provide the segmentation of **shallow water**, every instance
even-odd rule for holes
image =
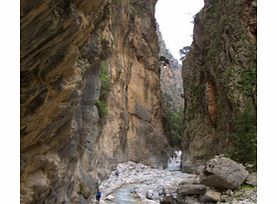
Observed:
[[[135,194],[133,193],[135,188],[136,187],[141,184],[126,184],[120,188],[114,193],[110,194],[114,197],[114,201],[106,201],[106,203],[110,203],[127,204],[141,204],[141,203],[140,199],[134,197]]]

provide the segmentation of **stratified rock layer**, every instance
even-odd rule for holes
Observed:
[[[243,143],[237,143],[237,145],[253,144],[253,150],[255,141],[254,135],[251,140],[244,139],[242,134],[255,134],[256,100],[256,8],[256,0],[237,0],[231,1],[207,0],[204,7],[195,17],[193,40],[189,53],[183,62],[183,73],[185,104],[184,118],[185,124],[183,144],[183,165],[190,159],[207,159],[212,157],[213,155],[223,153],[232,149],[233,145],[230,138],[236,133],[236,137],[244,141]],[[250,129],[247,125],[249,119],[254,121]],[[243,154],[237,154],[237,156],[243,156],[247,157],[248,152],[244,150]],[[245,123],[237,124],[237,122],[244,119]],[[246,115],[250,117],[246,119],[242,118]],[[233,152],[237,152],[236,148]]]
[[[102,180],[118,161],[129,160],[138,161],[150,164],[165,163],[160,159],[166,148],[166,141],[163,134],[160,118],[160,95],[158,55],[159,51],[155,27],[154,10],[155,0],[140,1],[128,0],[117,1],[113,0],[74,0],[70,1],[48,0],[39,1],[31,0],[21,0],[21,7],[21,183],[21,203],[85,203],[94,195],[96,178]]]

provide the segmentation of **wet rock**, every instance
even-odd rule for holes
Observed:
[[[249,174],[247,170],[246,170],[244,166],[228,158],[227,158],[221,157],[223,158],[216,158],[212,159],[207,162],[203,171],[203,176],[200,182],[208,186],[213,187],[220,189],[234,189],[241,185],[245,180]]]

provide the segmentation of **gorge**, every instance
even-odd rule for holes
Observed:
[[[20,203],[90,203],[95,194],[98,181],[105,181],[120,163],[130,161],[165,170],[174,144],[182,151],[182,170],[186,172],[196,172],[203,163],[219,154],[226,154],[234,160],[247,165],[256,165],[256,52],[256,10],[257,4],[255,0],[235,0],[231,1],[205,0],[205,7],[195,16],[193,42],[182,66],[183,88],[180,84],[181,68],[172,69],[174,62],[170,61],[163,48],[154,15],[156,0],[67,0],[21,0],[20,33],[21,37],[20,102]],[[183,114],[177,119],[179,132],[174,139],[167,129],[168,116],[165,110],[168,106],[164,99],[164,92],[169,94],[174,106],[178,106]],[[180,96],[184,90],[183,98]]]

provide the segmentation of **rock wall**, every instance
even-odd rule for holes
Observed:
[[[159,50],[155,27],[154,11],[156,0],[145,0],[141,1],[127,0],[116,1],[112,0],[74,0],[70,1],[56,0],[30,1],[22,0],[21,5],[21,152],[21,203],[87,203],[93,195],[97,179],[103,179],[118,162],[129,160],[138,161],[153,165],[163,164],[167,161],[166,156],[161,159],[166,153],[167,142],[163,134],[160,112],[160,91],[158,55]]]
[[[182,97],[183,93],[183,82],[182,77],[181,66],[177,59],[174,58],[168,49],[167,49],[161,33],[159,29],[159,25],[157,25],[158,29],[157,28],[158,39],[160,47],[160,51],[159,55],[160,55],[159,61],[160,59],[161,73],[160,78],[161,84],[162,98],[162,102],[165,106],[170,104],[170,106],[176,108],[174,109],[179,109],[183,108],[183,106],[184,102]]]
[[[232,151],[236,151],[232,139],[235,133],[239,137],[249,132],[249,127],[241,127],[247,125],[245,121],[240,124],[236,124],[241,118],[243,114],[247,113],[254,122],[256,121],[256,39],[257,35],[256,30],[256,1],[252,0],[237,0],[231,1],[207,0],[202,10],[195,17],[194,24],[193,42],[191,46],[190,51],[183,62],[183,71],[185,106],[185,124],[183,144],[183,166],[189,159],[206,159],[216,154]],[[245,138],[240,144],[251,143],[250,138]],[[255,134],[255,123],[251,133]]]

